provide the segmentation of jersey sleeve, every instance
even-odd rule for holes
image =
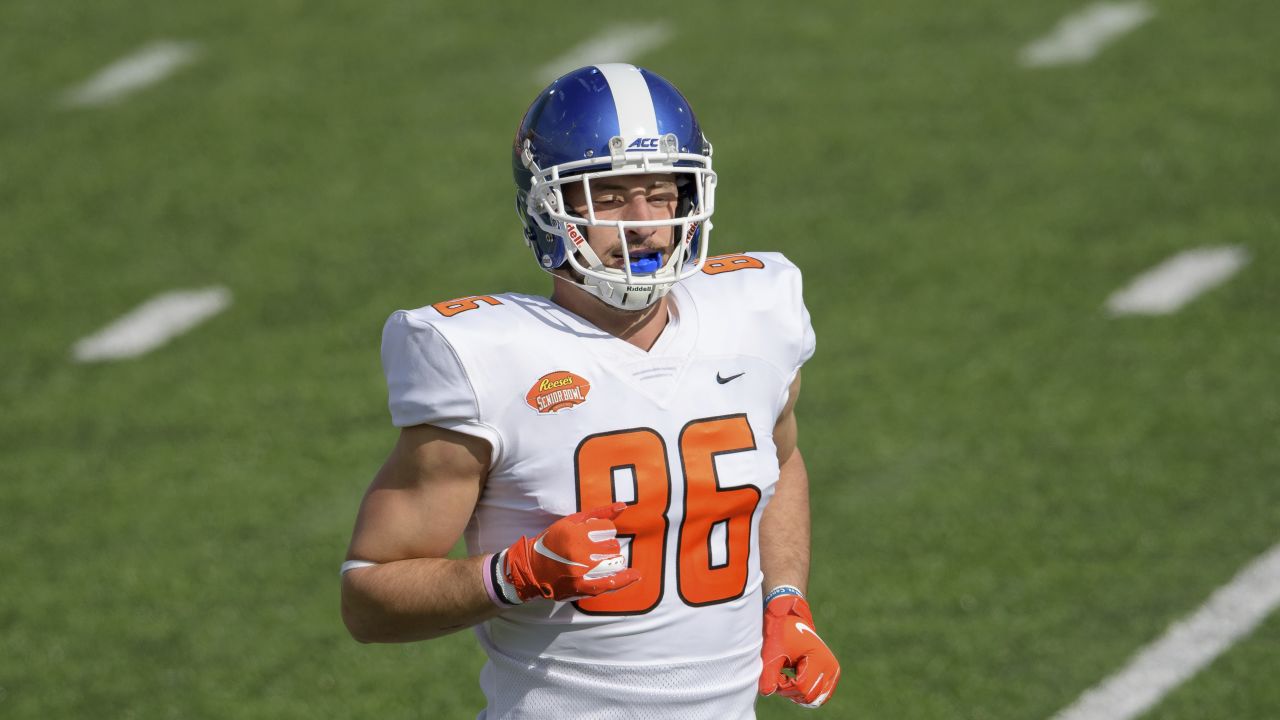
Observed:
[[[799,309],[800,340],[799,347],[799,355],[796,362],[797,370],[814,355],[816,348],[816,335],[812,325],[809,312],[803,298],[802,282],[797,268],[795,284],[796,302]]]
[[[803,280],[801,272],[797,266],[780,253],[769,252],[765,253],[755,253],[767,266],[771,265],[778,270],[772,275],[773,289],[761,294],[771,299],[778,334],[777,341],[787,349],[783,370],[792,376],[814,355],[816,348],[816,337],[803,295]]]
[[[381,358],[388,389],[388,402],[393,424],[398,427],[430,424],[485,439],[493,448],[492,457],[496,459],[500,446],[498,431],[482,419],[474,387],[464,365],[450,343],[432,324],[414,316],[412,312],[401,310],[392,314],[384,326],[381,351]]]
[[[816,348],[816,336],[803,295],[803,281],[800,269],[779,253],[761,253],[777,266],[781,266],[783,270],[779,275],[780,287],[778,308],[780,315],[777,320],[780,333],[779,342],[787,347],[789,366],[784,365],[783,369],[787,378],[776,404],[779,415],[790,399],[791,385],[803,365],[814,355]]]

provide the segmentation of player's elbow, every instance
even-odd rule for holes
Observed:
[[[348,577],[343,577],[341,596],[341,616],[345,627],[353,639],[361,643],[391,642],[382,628],[383,623],[379,622],[378,614],[369,601]]]
[[[345,627],[353,639],[361,643],[403,643],[427,640],[446,635],[469,626],[466,622],[457,624],[456,618],[443,617],[427,612],[405,610],[388,595],[388,589],[377,581],[370,572],[353,572],[343,577],[341,592],[341,616]]]
[[[364,614],[351,607],[344,597],[341,608],[341,616],[344,624],[351,637],[358,642],[366,644],[380,641],[375,627]]]
[[[411,642],[433,638],[452,630],[432,630],[424,628],[421,621],[401,616],[379,601],[376,596],[363,592],[358,583],[353,583],[344,578],[341,603],[341,616],[345,627],[353,639],[362,644],[390,644]]]
[[[352,608],[344,603],[342,610],[342,619],[347,630],[353,639],[362,644],[391,644],[409,642],[430,637],[425,636],[409,634],[380,614]]]
[[[398,623],[380,614],[360,611],[343,604],[342,611],[343,622],[352,638],[361,644],[393,644],[422,641],[442,636],[463,628],[461,625],[457,626],[437,628],[412,627]]]

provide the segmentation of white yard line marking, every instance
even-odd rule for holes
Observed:
[[[1280,543],[1246,566],[1228,585],[1217,590],[1201,608],[1191,616],[1172,625],[1161,638],[1136,654],[1122,671],[1084,694],[1071,706],[1054,716],[1053,720],[1130,720],[1152,708],[1169,692],[1196,674],[1237,641],[1251,632],[1280,604]]]
[[[619,25],[605,28],[600,35],[572,49],[562,56],[538,69],[535,77],[540,82],[546,83],[570,71],[586,65],[613,62],[630,62],[636,57],[661,46],[669,39],[671,33],[666,23],[656,22],[642,25]]]
[[[63,105],[78,107],[103,105],[159,82],[174,72],[181,66],[194,60],[199,52],[198,45],[189,42],[159,41],[145,46],[134,53],[109,65],[80,85],[67,91],[62,98]]]
[[[1024,66],[1037,67],[1087,62],[1100,52],[1103,47],[1143,24],[1154,16],[1154,10],[1144,2],[1121,2],[1117,3],[1099,3],[1091,5],[1079,12],[1063,18],[1050,34],[1031,43],[1022,50],[1020,60]]]
[[[1227,281],[1248,263],[1249,257],[1245,249],[1237,245],[1213,248],[1202,248],[1185,251],[1174,256],[1135,278],[1129,285],[1111,295],[1107,302],[1107,308],[1114,315],[1144,314],[1149,315],[1172,314],[1201,294]]]
[[[142,355],[160,346],[227,308],[231,302],[231,292],[223,287],[212,287],[203,289],[166,292],[152,298],[101,330],[78,341],[72,351],[74,359],[80,362],[91,362],[124,359]]]

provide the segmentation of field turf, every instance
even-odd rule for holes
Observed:
[[[1152,2],[1156,17],[1085,65],[1031,70],[1017,65],[1018,51],[1080,5],[1062,1],[760,3],[524,4],[388,2],[12,2],[0,5],[0,423],[0,718],[472,718],[483,702],[475,679],[483,658],[469,632],[412,646],[359,646],[338,619],[338,571],[360,495],[393,441],[377,353],[382,322],[392,310],[480,292],[544,290],[513,215],[508,142],[522,112],[544,82],[534,71],[605,25],[666,21],[672,39],[634,59],[671,79],[689,95],[715,148],[720,181],[713,250],[782,250],[801,267],[819,340],[798,412],[814,495],[813,599],[819,628],[843,661],[843,684],[819,716],[772,698],[758,703],[760,718],[1046,719],[1103,679],[1280,539],[1280,187],[1278,5],[1260,0]],[[1280,717],[1280,624],[1275,617],[1151,711],[1159,719]],[[158,351],[134,360],[92,366],[71,362],[72,344],[160,291],[225,284],[235,295],[231,309]],[[1253,260],[1237,277],[1168,317],[1108,317],[1104,300],[1138,273],[1184,248],[1243,245]],[[112,61],[163,37],[200,43],[201,57],[160,84],[104,108],[63,108],[59,96]]]

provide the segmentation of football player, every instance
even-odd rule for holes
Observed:
[[[809,561],[808,479],[796,439],[800,369],[816,346],[797,268],[780,254],[767,252],[708,256],[716,189],[711,150],[687,101],[675,87],[654,72],[621,63],[581,67],[541,91],[520,122],[512,148],[517,207],[534,260],[551,275],[551,297],[509,293],[463,297],[392,314],[383,331],[382,359],[399,440],[363,498],[342,576],[342,616],[354,638],[366,642],[413,642],[472,626],[489,659],[479,680],[489,705],[479,717],[752,718],[758,692],[816,708],[829,700],[839,679],[839,663],[818,634],[804,595]],[[446,558],[458,538],[465,537],[469,558]]]

